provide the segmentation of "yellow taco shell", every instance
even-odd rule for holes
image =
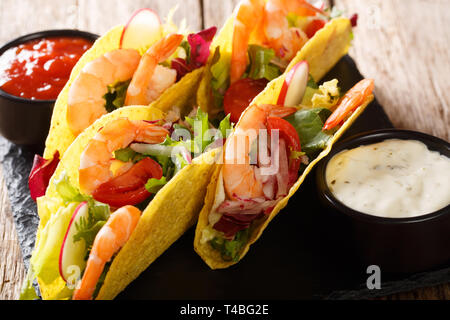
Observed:
[[[216,164],[210,183],[208,187],[204,205],[200,213],[196,229],[194,243],[194,249],[211,269],[215,269],[226,268],[240,261],[246,254],[253,243],[257,241],[272,219],[287,205],[288,201],[300,187],[306,177],[316,164],[330,152],[333,145],[352,124],[368,105],[373,100],[373,96],[368,96],[364,102],[345,122],[334,135],[324,150],[312,161],[308,165],[296,182],[291,188],[287,196],[280,200],[267,218],[253,223],[250,230],[250,239],[241,252],[238,261],[224,261],[219,251],[212,248],[210,244],[206,241],[202,241],[203,231],[209,224],[208,217],[213,207],[221,178],[222,164]],[[269,86],[260,95],[256,97],[252,104],[258,104],[271,103],[272,98],[273,86]],[[277,82],[284,79],[276,79]]]
[[[186,166],[161,189],[143,212],[139,222],[131,237],[115,257],[108,271],[103,285],[97,299],[112,299],[144,270],[190,227],[194,224],[198,216],[214,166],[212,161],[203,161],[214,157],[217,151],[211,151],[194,160],[192,164]],[[53,222],[59,214],[64,214],[65,205],[57,192],[54,183],[64,171],[72,184],[78,187],[78,171],[81,153],[92,138],[99,130],[109,122],[120,117],[126,117],[133,120],[156,120],[165,118],[165,113],[159,109],[151,106],[127,106],[105,115],[99,119],[77,137],[64,154],[54,174],[51,179],[45,196],[38,198],[38,211],[40,218],[40,224],[38,228],[35,247],[38,248],[42,241],[49,237],[46,226]],[[60,247],[56,247],[51,254],[55,255],[54,265],[46,269],[42,276],[37,277],[43,299],[53,299],[70,298],[72,292],[68,289],[64,280],[60,277],[56,263],[56,258],[59,253]],[[187,104],[176,101],[181,109],[188,113]],[[189,91],[185,100],[188,101],[195,91],[195,87]],[[31,265],[38,262],[40,257],[32,256]],[[171,103],[173,99],[168,99],[166,103]]]
[[[53,111],[49,133],[46,140],[44,154],[44,159],[51,159],[57,150],[61,157],[70,145],[76,138],[69,128],[66,120],[68,96],[70,87],[86,64],[108,52],[118,49],[121,35],[124,27],[120,25],[113,28],[97,40],[89,50],[82,56],[73,69],[71,73],[70,78],[57,98]],[[190,93],[194,87],[197,88],[201,75],[202,77],[204,66],[186,75],[179,81],[163,92],[163,93],[157,100],[150,104],[155,107],[167,111],[173,107],[183,105],[186,99],[195,99],[195,97],[191,97]]]

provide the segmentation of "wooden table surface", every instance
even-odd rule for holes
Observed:
[[[450,65],[448,53],[450,49],[450,0],[337,0],[332,2],[340,9],[345,9],[348,14],[357,12],[359,16],[358,25],[354,32],[354,39],[350,54],[355,60],[361,73],[366,77],[374,78],[376,85],[375,94],[396,127],[411,129],[428,133],[450,141]],[[136,9],[146,7],[154,9],[164,18],[172,7],[179,4],[174,21],[179,22],[184,18],[192,31],[213,25],[221,26],[232,11],[238,0],[48,0],[0,0],[0,43],[30,32],[55,28],[75,28],[101,34],[114,25],[125,22]],[[0,299],[17,299],[25,273],[7,194],[0,167]],[[394,295],[382,299],[450,299],[450,286],[448,284]]]

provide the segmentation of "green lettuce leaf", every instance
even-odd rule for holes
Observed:
[[[303,109],[298,111],[285,119],[292,124],[298,133],[300,140],[302,152],[305,152],[307,156],[311,159],[327,146],[329,141],[333,135],[332,132],[327,132],[321,131],[326,120],[331,114],[330,110],[326,108],[314,108],[310,109]]]
[[[75,225],[77,232],[74,236],[74,241],[79,241],[83,239],[85,242],[87,250],[86,259],[97,234],[109,218],[110,214],[110,209],[109,205],[102,203],[97,201],[92,198],[88,198],[87,203],[88,201],[89,213],[87,219],[81,218],[79,222]]]
[[[134,163],[136,163],[145,158],[145,157],[146,156],[136,152],[129,147],[121,149],[115,151],[114,154],[114,158],[121,161],[125,162],[129,162],[130,161]]]
[[[80,202],[85,200],[85,197],[81,194],[77,188],[76,188],[71,184],[67,175],[65,172],[62,172],[59,178],[54,182],[56,189],[57,192],[60,196],[66,203],[73,202]]]
[[[210,71],[212,76],[211,81],[211,85],[214,104],[217,107],[222,108],[223,104],[224,95],[226,90],[229,86],[230,75],[231,53],[221,54],[220,47],[216,47],[212,60]]]
[[[161,179],[150,178],[147,182],[145,186],[146,190],[151,193],[154,194],[156,194],[167,182],[166,177],[163,176]]]
[[[60,207],[58,211],[52,214],[49,220],[40,234],[40,238],[36,246],[30,261],[34,274],[47,284],[49,284],[59,277],[59,255],[65,234],[72,216],[79,203],[74,202],[65,207]]]
[[[118,82],[114,84],[110,85],[107,86],[108,90],[108,91],[104,96],[105,102],[106,100],[105,106],[105,110],[106,108],[107,112],[111,112],[119,108],[123,107],[125,100],[127,90],[131,80],[127,80],[129,81]]]
[[[26,278],[24,280],[21,290],[19,300],[37,300],[41,298],[37,295],[35,288],[33,286],[33,282],[35,278],[34,271],[33,273],[33,268],[30,266],[28,270]]]
[[[273,58],[275,57],[275,53],[273,49],[265,48],[261,46],[251,44],[253,45],[249,45],[248,52],[250,63],[250,68],[248,72],[248,77],[254,79],[260,79],[264,78],[270,81],[276,78],[281,74],[280,69],[276,66],[270,63]]]
[[[250,231],[249,232],[250,227],[240,231],[236,233],[236,234],[232,240],[225,239],[222,237],[215,237],[209,242],[212,247],[217,250],[221,252],[222,258],[227,261],[232,261],[237,262],[239,258],[241,250],[245,246],[249,239]]]
[[[221,134],[221,136],[223,139],[228,138],[228,135],[231,134],[231,133],[233,129],[233,125],[230,120],[230,114],[228,114],[219,124],[219,125],[218,129]]]
[[[188,117],[185,117],[185,121],[190,125],[193,130],[194,134],[193,144],[191,149],[194,153],[198,154],[202,153],[205,149],[212,141],[213,137],[208,131],[209,127],[208,114],[199,108],[198,107],[196,116],[192,118]]]

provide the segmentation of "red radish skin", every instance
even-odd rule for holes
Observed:
[[[289,106],[294,106],[300,104],[303,97],[304,91],[306,87],[309,75],[309,65],[307,61],[300,61],[288,72],[283,83],[277,102],[278,105]],[[300,89],[303,93],[294,101],[286,101],[286,98],[292,90],[299,91]],[[306,70],[300,67],[304,66],[306,63]],[[297,72],[301,72],[304,74],[297,74]]]

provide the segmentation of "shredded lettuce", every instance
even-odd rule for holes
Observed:
[[[219,125],[218,129],[221,134],[221,136],[223,139],[228,138],[228,135],[231,134],[231,133],[233,129],[233,125],[230,120],[230,114],[228,114],[219,124]]]
[[[194,153],[198,154],[202,153],[205,149],[212,141],[213,137],[208,131],[209,127],[208,114],[199,108],[198,108],[197,113],[193,118],[185,117],[185,121],[190,125],[194,132],[194,139],[191,141],[193,142],[192,149]]]
[[[125,100],[127,89],[130,83],[131,79],[126,81],[120,82],[111,85],[107,85],[108,91],[104,96],[105,102],[106,100],[105,108],[107,112],[111,112],[119,108],[123,107]]]
[[[278,67],[271,63],[271,60],[275,57],[275,53],[273,49],[265,48],[261,46],[252,44],[253,45],[249,45],[248,52],[250,62],[250,66],[247,77],[254,79],[260,79],[264,78],[270,81],[278,77],[281,73]]]
[[[338,86],[338,79],[335,79],[325,82],[316,89],[311,86],[309,81],[308,86],[306,90],[301,104],[305,106],[316,108],[325,108],[330,109],[335,106],[338,102],[340,98],[340,90]]]
[[[75,210],[79,203],[74,202],[65,207],[60,207],[58,211],[53,213],[41,233],[30,261],[34,274],[44,282],[49,284],[59,277],[59,255],[63,240],[71,218]]]
[[[21,290],[19,300],[37,300],[41,298],[37,295],[35,288],[33,286],[33,282],[35,278],[34,271],[33,273],[33,268],[30,266],[28,270],[26,278],[24,280]]]
[[[223,100],[225,92],[229,85],[230,74],[231,56],[230,52],[222,53],[220,51],[220,47],[216,47],[212,60],[211,65],[210,71],[212,76],[211,81],[212,92],[215,106],[218,107],[223,107]]]
[[[65,172],[62,172],[59,178],[54,182],[56,189],[57,192],[63,200],[63,201],[67,203],[72,202],[80,202],[86,199],[85,198],[85,197],[81,194],[77,188],[76,188],[71,184],[67,175]]]
[[[131,162],[136,163],[141,160],[142,160],[143,156],[140,154],[136,152],[129,147],[125,148],[114,151],[114,158],[121,161],[126,162]]]
[[[158,192],[167,182],[166,177],[163,176],[161,179],[150,178],[147,182],[145,186],[146,190],[151,193],[154,194]]]
[[[105,224],[109,217],[110,213],[110,209],[109,205],[94,200],[91,196],[83,195],[70,182],[67,175],[63,172],[59,179],[55,183],[57,191],[61,198],[63,198],[66,203],[78,203],[84,201],[88,202],[89,211],[89,215],[88,219],[81,218],[80,222],[75,225],[77,232],[74,236],[74,240],[78,241],[84,238],[87,248],[90,248],[94,240],[96,235],[102,226]]]
[[[191,47],[188,41],[184,40],[183,40],[180,45],[184,50],[185,54],[185,60],[188,65],[190,64]],[[180,58],[183,58],[183,57],[180,56]]]
[[[228,261],[232,261],[237,262],[239,258],[242,249],[248,241],[250,233],[249,228],[247,228],[238,232],[237,232],[233,239],[229,240],[222,237],[215,237],[209,242],[212,247],[220,252],[223,260]]]

